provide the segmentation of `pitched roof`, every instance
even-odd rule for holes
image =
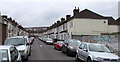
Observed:
[[[82,11],[77,14],[78,15],[72,16],[75,18],[85,18],[98,19],[104,19],[104,16],[98,14],[87,9],[86,9]]]
[[[118,20],[117,22],[113,17],[106,17],[91,11],[91,10],[86,9],[81,11],[76,15],[74,15],[65,21],[61,21],[58,25],[58,23],[54,25],[56,26],[54,28],[59,26],[63,24],[68,22],[69,21],[70,21],[75,18],[83,18],[96,19],[108,19],[108,25],[116,25],[120,24],[120,22],[118,24]],[[118,19],[120,20],[120,18]]]
[[[119,18],[115,21],[120,21],[120,16]]]
[[[77,14],[78,15],[73,16],[73,18],[84,18],[97,19],[108,19],[108,25],[118,25],[118,21],[117,21],[112,17],[106,17],[98,14],[87,9],[86,9],[82,11]]]
[[[106,17],[104,18],[108,19],[108,25],[119,25],[118,21],[117,21],[112,17]]]
[[[120,17],[115,21],[117,21],[120,26]]]

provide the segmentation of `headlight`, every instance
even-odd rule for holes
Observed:
[[[99,57],[97,57],[96,60],[101,61],[103,61],[103,58]]]

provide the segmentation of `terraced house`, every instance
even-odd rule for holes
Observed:
[[[118,20],[117,22],[114,18],[110,17],[103,16],[94,12],[90,10],[86,9],[80,11],[80,9],[79,8],[75,8],[73,11],[73,16],[69,15],[66,15],[66,20],[65,18],[61,18],[61,21],[57,21],[56,23],[52,24],[52,27],[51,25],[45,33],[44,31],[44,34],[51,38],[61,39],[64,40],[69,38],[70,39],[76,39],[82,36],[83,35],[100,35],[112,33],[119,32],[119,25]]]
[[[14,20],[13,21],[11,17],[9,18],[5,15],[0,15],[0,44],[3,44],[6,38],[9,37],[20,35],[27,35],[28,34],[25,29]]]

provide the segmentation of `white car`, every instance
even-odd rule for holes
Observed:
[[[78,60],[79,59],[86,62],[120,62],[120,57],[117,55],[111,52],[104,44],[90,43],[82,43],[78,49],[77,50],[76,59]]]
[[[53,44],[53,40],[50,38],[46,38],[45,41],[46,44]]]
[[[19,52],[16,48],[17,47],[15,47],[11,45],[7,46],[9,45],[0,45],[0,62],[22,62],[20,53]]]
[[[16,46],[16,47],[19,51],[22,57],[22,59],[28,60],[28,57],[31,53],[31,46],[29,40],[27,36],[18,36],[14,37],[11,37],[6,39],[4,45],[12,45]]]

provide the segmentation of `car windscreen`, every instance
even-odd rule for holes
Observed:
[[[89,51],[100,52],[110,52],[110,50],[104,45],[99,45],[93,44],[89,44]]]
[[[48,38],[46,39],[49,41],[54,41],[52,39]]]
[[[64,42],[62,41],[58,41],[57,44],[64,44]]]
[[[6,49],[0,49],[0,62],[7,61],[9,60],[8,56],[9,58],[8,54],[8,50]]]
[[[74,46],[78,46],[82,43],[81,42],[77,40],[73,40],[73,42],[69,43]]]
[[[6,39],[5,44],[6,45],[15,45],[13,46],[21,45],[25,45],[26,41],[26,39],[24,38],[9,38],[11,39]]]

